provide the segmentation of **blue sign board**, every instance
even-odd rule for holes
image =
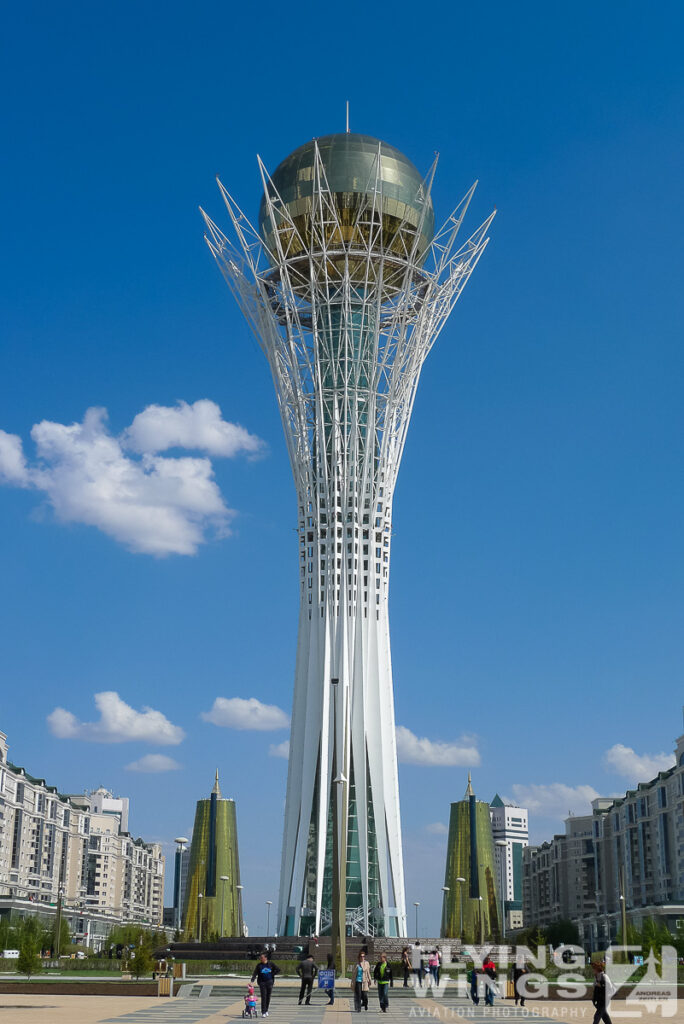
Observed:
[[[335,985],[335,969],[323,969],[318,972],[318,987],[322,989],[333,989]]]

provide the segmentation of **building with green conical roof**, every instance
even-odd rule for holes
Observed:
[[[243,930],[236,813],[235,800],[222,798],[217,771],[214,786],[209,799],[202,799],[197,802],[183,909],[183,927],[186,937],[203,941],[212,937],[243,935]]]
[[[451,803],[451,808],[445,877],[441,937],[459,938],[467,942],[479,942],[500,935],[499,890],[489,804],[476,798],[469,772],[467,788],[463,800]]]

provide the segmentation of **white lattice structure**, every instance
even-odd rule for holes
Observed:
[[[333,727],[349,773],[339,810],[348,823],[346,907],[348,928],[357,933],[405,935],[406,923],[388,614],[388,594],[393,493],[422,365],[485,247],[493,213],[460,248],[456,240],[475,185],[435,235],[430,192],[436,161],[425,180],[396,149],[365,136],[346,134],[326,137],[300,148],[270,177],[259,160],[264,191],[258,232],[219,182],[237,241],[232,243],[204,212],[208,244],[268,360],[274,380],[298,496],[299,514],[300,614],[282,859],[278,926],[281,934],[322,933],[331,922]]]

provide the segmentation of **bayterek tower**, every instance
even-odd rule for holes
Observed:
[[[279,934],[323,934],[330,930],[336,877],[344,879],[346,934],[406,935],[406,920],[388,611],[393,494],[422,365],[485,247],[493,213],[463,244],[456,240],[475,185],[435,233],[431,188],[436,160],[425,178],[398,149],[373,137],[347,132],[317,138],[299,147],[270,174],[259,159],[264,192],[255,228],[219,181],[233,229],[229,239],[206,214],[207,242],[270,364],[297,492],[300,605],[278,914]],[[336,850],[344,850],[339,874],[334,869]]]

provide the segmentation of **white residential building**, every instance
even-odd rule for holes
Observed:
[[[116,797],[103,786],[89,793],[90,805],[93,812],[100,815],[108,815],[117,818],[119,823],[118,828],[119,832],[128,832],[129,802],[129,797]]]
[[[490,809],[499,892],[504,903],[507,928],[519,927],[521,923],[523,888],[523,850],[528,844],[528,810],[513,804],[507,803],[497,794],[490,805]]]
[[[0,732],[0,917],[39,913],[50,919],[57,913],[57,902],[61,894],[63,915],[75,940],[94,947],[102,943],[114,924],[138,923],[154,927],[161,926],[165,861],[159,845],[134,838],[121,826],[128,823],[129,798],[115,798],[106,789],[79,796],[68,796],[7,760],[7,737]]]

